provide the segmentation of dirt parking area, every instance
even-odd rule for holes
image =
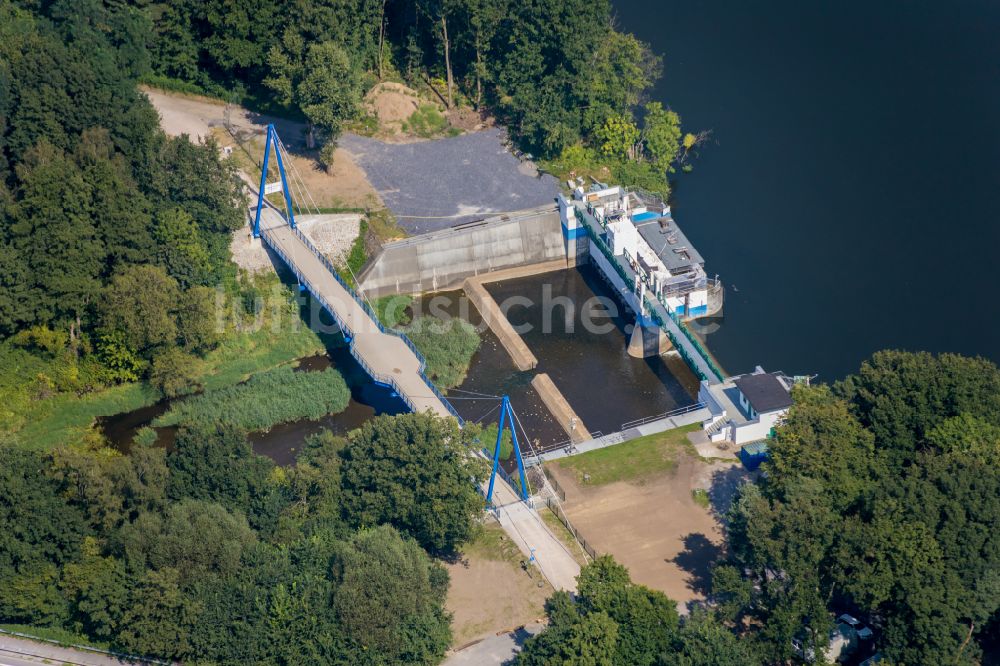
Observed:
[[[531,578],[518,564],[523,557],[517,548],[496,524],[485,528],[482,536],[466,547],[458,561],[446,564],[451,580],[446,606],[453,615],[453,646],[457,648],[477,639],[510,631],[519,626],[541,621],[544,616],[544,602],[553,591],[536,570]]]
[[[628,568],[634,581],[664,592],[680,605],[704,597],[709,588],[711,564],[722,555],[723,534],[716,513],[716,500],[721,504],[731,497],[732,489],[744,476],[741,468],[729,463],[705,463],[689,452],[678,453],[677,465],[670,470],[652,477],[594,485],[579,482],[576,472],[551,462],[546,466],[566,493],[563,507],[572,524],[598,552],[610,554]],[[704,489],[712,504],[707,507],[695,500],[693,490]]]
[[[160,115],[162,128],[169,135],[188,134],[194,141],[214,136],[223,147],[232,148],[232,154],[240,168],[254,179],[258,178],[264,145],[264,135],[267,124],[274,124],[283,143],[293,157],[289,166],[301,180],[312,197],[310,201],[296,202],[300,205],[324,208],[380,208],[384,207],[378,194],[348,152],[340,148],[335,151],[332,164],[328,170],[319,165],[316,152],[305,148],[305,125],[295,121],[255,113],[238,106],[230,106],[228,110],[224,103],[206,98],[171,93],[144,87],[144,92]],[[228,112],[228,128],[225,120]]]

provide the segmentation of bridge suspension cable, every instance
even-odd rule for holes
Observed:
[[[564,520],[569,531],[577,545],[583,555],[585,561],[591,559],[576,534],[575,530],[571,525],[568,515],[562,506],[560,499],[554,489],[550,488],[550,495],[561,513]],[[540,460],[539,455],[531,444],[526,432],[516,413],[511,410],[517,423],[521,430],[536,461]],[[550,486],[548,478],[542,471],[543,483]]]

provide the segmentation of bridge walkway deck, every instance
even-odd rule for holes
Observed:
[[[414,412],[430,411],[438,416],[449,416],[454,414],[424,378],[422,363],[415,350],[401,337],[385,330],[348,289],[340,283],[330,267],[297,229],[292,228],[276,210],[263,209],[261,223],[261,237],[289,266],[300,281],[334,318],[350,340],[352,354],[374,380],[392,387]]]

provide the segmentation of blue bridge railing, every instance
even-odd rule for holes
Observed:
[[[261,232],[261,237],[268,245],[289,267],[298,280],[331,316],[348,339],[348,345],[352,356],[375,381],[392,389],[413,412],[418,411],[416,404],[405,394],[392,376],[380,374],[371,367],[355,348],[355,333],[291,260],[270,237],[270,230],[264,228]],[[413,343],[406,335],[383,325],[372,307],[355,292],[340,275],[333,265],[308,239],[298,228],[290,227],[294,234],[327,269],[337,281],[366,313],[377,327],[380,332],[397,337],[405,343],[418,360],[421,378],[427,387],[440,401],[451,415],[463,426],[465,422],[444,395],[425,374],[426,360]]]

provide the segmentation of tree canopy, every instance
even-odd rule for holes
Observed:
[[[550,623],[543,632],[527,641],[516,662],[521,666],[553,666],[557,664],[583,664],[599,666],[751,666],[760,662],[754,651],[710,613],[700,610],[681,621],[675,603],[663,594],[632,582],[627,570],[605,554],[584,567],[577,579],[577,595],[575,599],[563,591],[556,592],[545,604]]]
[[[45,454],[0,443],[0,621],[62,628],[128,652],[201,663],[439,664],[451,641],[450,618],[444,607],[449,575],[408,532],[436,548],[457,547],[467,538],[483,505],[471,481],[478,470],[456,454],[460,443],[447,421],[425,415],[379,418],[379,426],[347,442],[325,433],[311,440],[295,468],[284,469],[253,453],[243,431],[199,422],[181,428],[172,452],[136,444],[127,456],[107,449],[59,448]],[[405,459],[413,445],[429,458],[408,512],[372,514],[369,506],[393,503],[392,486],[377,482],[363,489],[356,483],[363,475],[356,458],[365,450],[382,478],[387,462]],[[409,433],[395,439],[387,433]]]
[[[1000,518],[1000,371],[988,361],[957,356],[889,351],[875,354],[858,372],[832,387],[797,388],[794,407],[771,443],[771,457],[760,485],[745,487],[730,516],[729,537],[732,561],[715,572],[715,591],[732,619],[753,619],[754,633],[774,660],[790,657],[793,636],[823,646],[834,612],[849,612],[867,619],[878,632],[877,644],[892,663],[979,663],[979,640],[994,632],[1000,606],[1000,542],[993,527]]]
[[[157,114],[136,86],[136,77],[150,68],[146,44],[152,27],[144,11],[96,2],[16,3],[4,0],[0,4],[0,252],[0,333],[7,337],[29,329],[65,334],[63,346],[46,350],[55,357],[69,351],[66,362],[79,388],[137,379],[149,370],[151,359],[166,348],[181,346],[197,354],[214,346],[213,294],[205,288],[234,273],[228,255],[229,233],[243,222],[238,205],[240,186],[231,164],[220,162],[218,146],[211,140],[195,145],[185,137],[167,138],[159,128]]]

